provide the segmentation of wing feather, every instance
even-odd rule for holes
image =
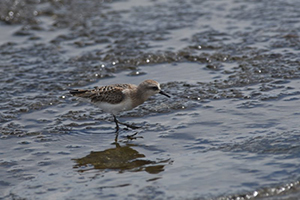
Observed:
[[[129,84],[116,84],[107,86],[99,87],[95,87],[94,89],[88,90],[83,89],[71,90],[70,93],[75,96],[84,98],[91,99],[91,102],[95,103],[99,103],[104,102],[112,104],[117,104],[124,100],[125,96],[123,92],[121,92],[125,89],[131,89],[136,86]]]

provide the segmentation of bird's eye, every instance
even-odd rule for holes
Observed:
[[[152,87],[150,88],[154,90],[158,90],[160,89],[156,86],[152,86],[154,87]]]

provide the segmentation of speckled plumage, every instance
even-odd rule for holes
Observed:
[[[123,93],[124,89],[128,89],[132,90],[132,89],[136,88],[136,86],[131,84],[115,84],[106,86],[99,87],[95,87],[95,88],[90,90],[84,89],[79,89],[70,91],[71,94],[75,96],[84,98],[89,99],[90,99],[92,103],[98,103],[103,102],[111,104],[117,104],[121,102],[125,98],[125,94]]]

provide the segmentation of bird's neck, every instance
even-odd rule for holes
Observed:
[[[135,107],[143,103],[149,98],[144,91],[138,88],[137,89],[137,90],[133,97],[135,100],[135,102],[133,106]]]

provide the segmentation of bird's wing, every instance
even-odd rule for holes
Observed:
[[[132,87],[132,85],[130,84],[115,84],[113,85],[106,86],[100,87],[95,87],[95,88],[91,90],[79,89],[75,90],[71,90],[70,93],[75,96],[84,98],[91,99],[91,102],[96,103],[104,102],[112,104],[116,104],[121,102],[125,97],[124,93],[122,92],[124,89],[128,89]]]
[[[94,103],[107,102],[105,103],[115,104],[119,103],[123,100],[125,96],[123,92],[123,88],[119,87],[107,86],[102,87],[93,89],[96,90],[92,96],[90,100]]]

